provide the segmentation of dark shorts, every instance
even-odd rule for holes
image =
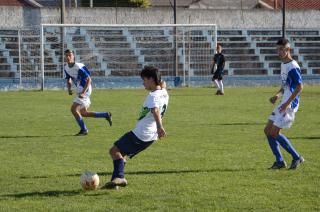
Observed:
[[[113,144],[119,149],[121,153],[126,155],[130,158],[131,158],[140,152],[144,150],[150,146],[154,141],[146,142],[145,142],[141,140],[131,131],[125,134],[118,140]]]
[[[223,78],[223,69],[221,70],[216,70],[212,78],[212,81],[217,80],[222,80]]]

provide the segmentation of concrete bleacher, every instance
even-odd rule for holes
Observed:
[[[94,46],[94,54],[98,56],[101,63],[101,71],[104,71],[105,76],[109,75],[114,76],[127,76],[138,75],[139,71],[142,67],[142,64],[139,63],[138,57],[135,53],[135,51],[132,47],[130,42],[125,34],[124,30],[114,29],[103,30],[99,29],[87,29],[85,34],[89,37],[91,45]]]
[[[161,70],[163,74],[170,75],[169,70],[174,70],[174,62],[173,60],[174,56],[173,45],[173,41],[168,31],[161,29],[129,29],[126,34],[131,42],[132,46],[135,50],[135,52],[139,59],[139,64],[141,64],[141,68],[144,65],[152,65],[157,66]]]
[[[174,42],[172,37],[173,31],[159,28],[155,29],[89,29],[70,28],[68,34],[65,47],[74,49],[76,53],[76,59],[86,64],[94,76],[138,76],[142,67],[146,65],[155,65],[162,71],[163,75],[174,76]],[[235,30],[223,29],[218,31],[218,42],[222,44],[224,53],[227,61],[225,74],[230,75],[276,75],[280,73],[280,62],[277,55],[276,42],[281,36],[281,30]],[[21,76],[39,76],[41,68],[41,58],[39,29],[28,29],[22,30],[2,29],[0,33],[0,77],[18,78],[21,70]],[[183,40],[181,34],[177,41],[178,65],[178,73],[180,77],[184,73],[193,76],[210,75],[210,67],[215,50],[211,30],[197,30],[184,31]],[[320,74],[320,30],[287,30],[287,36],[292,44],[293,49],[292,53],[294,58],[299,62],[303,74]],[[46,31],[45,36],[44,56],[45,66],[45,76],[62,78],[63,74],[60,30],[58,28]],[[19,55],[19,32],[21,36]]]
[[[292,54],[294,59],[298,61],[301,68],[303,74],[319,74],[318,70],[319,70],[320,64],[315,61],[320,52],[319,50],[320,43],[320,39],[319,30],[287,30],[286,36],[290,41],[293,49]],[[282,33],[281,30],[248,30],[247,33],[251,40],[251,42],[255,44],[264,62],[270,73],[268,74],[280,74],[280,65],[281,64],[277,55],[276,44],[277,40],[281,38]]]
[[[308,69],[308,73],[311,74],[320,74],[320,61],[319,63],[320,55],[320,49],[319,51],[320,43],[320,31],[318,30],[305,30],[303,31],[289,31],[288,33],[292,42],[294,43],[294,48],[298,50],[299,55],[301,55],[301,59],[306,65]]]
[[[15,73],[17,72],[17,68],[14,64],[14,62],[18,62],[16,58],[20,54],[16,51],[18,40],[18,34],[17,30],[0,30],[0,77],[15,77]]]
[[[18,30],[2,29],[0,32],[0,37],[1,41],[0,46],[4,53],[1,57],[5,56],[5,60],[3,60],[1,64],[2,66],[4,61],[6,62],[6,70],[2,70],[0,74],[2,76],[9,76],[13,78],[20,77],[20,68],[21,70],[21,77],[29,77],[40,76],[41,64],[41,59],[39,30],[29,29]],[[52,66],[57,64],[49,64],[50,60],[45,59],[46,64],[45,65],[45,69],[57,69]],[[19,41],[20,43],[20,49],[19,46]],[[20,35],[20,40],[18,39]]]
[[[267,70],[260,61],[259,55],[256,52],[250,41],[244,33],[240,30],[219,30],[218,33],[218,42],[222,45],[223,49],[222,53],[225,54],[226,59],[227,63],[225,68],[229,70],[230,75],[267,75]]]

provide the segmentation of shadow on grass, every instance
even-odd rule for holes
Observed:
[[[266,123],[262,122],[264,123],[252,122],[237,122],[233,123],[198,123],[197,126],[202,126],[200,125],[209,126],[252,126],[265,125]],[[185,122],[184,126],[193,126],[194,128],[194,124],[189,121],[182,121]]]
[[[0,135],[0,139],[3,138],[15,139],[20,138],[42,138],[57,137],[74,137],[74,135],[51,135],[53,136],[47,135]]]
[[[308,136],[302,137],[304,136],[298,137],[300,136],[296,137],[288,137],[291,139],[298,139],[313,140],[320,140],[320,136]]]
[[[69,196],[73,196],[78,195],[81,193],[83,193],[83,191],[78,189],[79,190],[62,191],[56,190],[40,192],[31,192],[23,193],[11,194],[1,195],[1,197],[8,197],[19,198],[34,197],[38,196],[43,197],[52,197]]]
[[[132,175],[153,175],[172,174],[181,174],[196,173],[225,172],[231,172],[229,173],[236,172],[240,172],[253,171],[257,170],[252,168],[244,169],[232,169],[224,168],[226,169],[220,168],[222,169],[213,169],[193,170],[160,170],[154,171],[156,170],[142,171],[131,171],[125,172],[125,174]],[[82,173],[77,173],[73,174],[69,174],[61,176],[21,176],[20,179],[33,179],[42,178],[61,177],[80,177]],[[113,172],[98,172],[96,173],[100,176],[111,176]]]
[[[125,174],[132,175],[153,175],[172,174],[179,174],[198,173],[217,172],[236,172],[249,171],[253,171],[256,169],[206,169],[202,170],[160,170],[154,171],[156,170],[142,171],[131,171],[125,172]],[[98,172],[97,174],[101,176],[111,176],[112,174],[112,172]],[[70,174],[65,176],[80,177],[81,174]]]
[[[127,172],[124,174],[135,175],[152,175],[171,174],[182,174],[195,173],[222,172],[236,172],[249,171],[253,171],[256,169],[229,169],[225,168],[227,169],[212,169],[194,170],[160,170],[156,171],[152,170],[148,171],[135,171]],[[97,174],[104,175],[108,175],[110,174],[106,172],[102,172]]]
[[[257,125],[264,125],[267,123],[252,123],[245,122],[241,123],[225,123],[217,124],[215,125],[230,126],[242,126]]]

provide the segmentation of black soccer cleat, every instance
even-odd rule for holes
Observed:
[[[101,189],[118,189],[116,188],[117,186],[114,182],[110,181],[111,182],[107,182],[103,187],[102,185]]]
[[[112,180],[113,181],[107,182],[103,187],[102,185],[101,189],[114,189],[118,190],[120,186],[121,187],[125,187],[127,184],[127,180],[124,178],[116,178]]]
[[[106,119],[108,122],[111,127],[112,125],[112,114],[109,112],[107,112],[107,116]]]
[[[75,134],[75,136],[84,136],[88,134],[88,130],[80,130],[79,133]]]
[[[287,166],[286,162],[284,161],[280,161],[282,162],[274,162],[273,165],[268,169],[275,169],[273,170],[277,169],[280,169],[288,167]]]
[[[298,158],[300,159],[294,160],[293,159],[291,165],[289,169],[294,170],[299,166],[301,166],[299,165],[305,162],[305,159],[301,156]]]

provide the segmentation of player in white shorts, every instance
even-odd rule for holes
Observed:
[[[290,51],[290,44],[288,40],[282,37],[277,43],[278,52],[279,56],[282,61],[281,68],[281,76],[282,84],[281,88],[276,95],[270,98],[270,101],[273,105],[282,94],[282,97],[280,102],[269,117],[269,121],[265,127],[264,131],[269,143],[271,149],[276,158],[276,160],[271,167],[271,169],[280,169],[286,167],[286,163],[284,160],[280,151],[279,144],[291,155],[293,159],[291,164],[290,169],[296,169],[300,164],[304,162],[304,158],[298,153],[292,145],[287,137],[280,133],[281,129],[290,128],[295,118],[295,114],[298,110],[300,98],[300,94],[303,88],[300,68],[297,62],[293,60]]]
[[[90,97],[92,90],[90,73],[88,69],[86,68],[84,64],[75,62],[74,50],[66,49],[65,54],[67,63],[64,67],[64,71],[66,76],[67,82],[67,86],[69,95],[73,95],[72,88],[72,82],[76,87],[76,96],[71,107],[71,111],[77,122],[80,127],[80,131],[77,135],[88,135],[88,130],[84,122],[82,117],[105,118],[108,122],[111,127],[112,123],[112,118],[110,112],[95,112],[87,111],[91,104]]]

